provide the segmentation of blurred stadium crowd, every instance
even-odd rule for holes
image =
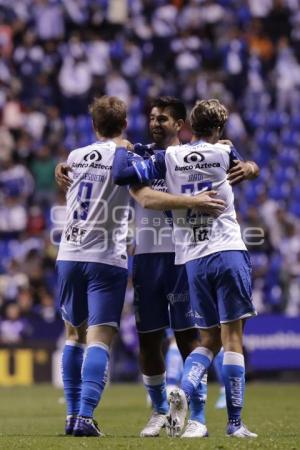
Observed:
[[[148,141],[147,114],[150,99],[160,95],[171,95],[181,97],[189,107],[199,98],[221,98],[231,111],[226,133],[245,158],[254,160],[261,166],[261,176],[256,180],[235,188],[242,227],[263,228],[266,237],[262,245],[250,241],[254,280],[254,299],[259,312],[278,312],[293,316],[300,315],[300,183],[297,175],[300,169],[299,149],[300,137],[300,0],[218,0],[143,0],[0,0],[0,305],[1,309],[0,338],[1,343],[19,342],[25,339],[57,336],[62,329],[55,307],[55,277],[54,268],[56,249],[48,238],[52,227],[51,206],[64,204],[64,194],[57,190],[54,180],[54,169],[57,162],[65,160],[70,149],[90,143],[94,137],[88,113],[88,105],[93,96],[105,93],[122,97],[129,105],[128,138],[134,142]],[[123,342],[129,353],[134,351],[134,324],[130,308],[124,308]],[[181,138],[188,139],[188,127]]]

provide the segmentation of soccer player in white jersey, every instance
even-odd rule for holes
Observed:
[[[242,238],[234,207],[234,196],[227,174],[234,161],[239,158],[237,153],[231,146],[218,143],[228,116],[227,109],[216,100],[205,100],[197,103],[191,113],[190,120],[193,133],[192,143],[186,145],[169,147],[166,152],[160,152],[147,161],[134,162],[132,168],[128,163],[125,149],[117,150],[114,165],[117,164],[119,169],[119,183],[123,175],[127,182],[132,174],[131,183],[144,183],[157,178],[165,178],[169,192],[175,194],[194,195],[204,190],[216,189],[219,198],[223,199],[227,206],[223,213],[217,218],[189,211],[173,211],[174,234],[176,257],[176,264],[185,264],[188,276],[192,309],[195,320],[201,330],[201,345],[193,350],[185,361],[181,389],[175,390],[171,393],[171,405],[167,426],[170,434],[179,435],[183,428],[187,406],[220,347],[224,346],[223,377],[225,386],[228,416],[227,435],[235,437],[256,437],[256,433],[251,433],[241,421],[241,411],[243,406],[245,382],[245,372],[243,350],[243,323],[245,319],[256,314],[251,297],[251,267],[247,250]]]
[[[174,244],[172,238],[172,220],[169,212],[164,212],[145,210],[137,202],[135,206],[136,240],[133,279],[135,290],[135,310],[140,349],[140,361],[144,384],[152,401],[153,411],[149,421],[141,433],[142,437],[157,436],[165,422],[166,414],[169,409],[166,396],[166,382],[176,382],[164,374],[173,361],[178,360],[174,346],[171,350],[172,360],[163,358],[162,348],[165,334],[165,329],[170,327],[173,331],[177,345],[184,360],[193,349],[199,346],[199,335],[196,329],[191,312],[186,271],[184,265],[174,265]],[[155,155],[160,149],[165,149],[170,145],[180,145],[178,135],[186,119],[186,108],[181,100],[171,97],[159,97],[152,102],[149,119],[149,129],[154,142],[148,146],[136,144],[133,150],[145,156]],[[203,379],[190,402],[191,416],[183,437],[203,437],[207,435],[207,429],[205,423],[205,403],[207,395],[207,379]],[[246,163],[241,162],[238,167],[234,167],[231,176],[235,178],[239,173],[239,181],[244,180]],[[166,192],[167,188],[164,179],[156,179],[150,184],[153,190]],[[140,186],[130,190],[133,195],[140,194]],[[144,193],[152,194],[150,190],[144,189]]]
[[[97,141],[91,145],[71,151],[67,163],[72,169],[72,182],[67,192],[67,218],[60,245],[57,260],[58,285],[62,315],[65,322],[66,334],[66,342],[63,353],[62,365],[64,389],[67,407],[66,434],[72,434],[76,436],[100,436],[101,432],[92,415],[100,400],[106,381],[110,346],[118,328],[125,295],[127,280],[127,262],[126,243],[129,193],[127,187],[119,187],[114,184],[111,172],[116,145],[128,145],[121,137],[126,124],[126,105],[119,98],[105,96],[95,99],[91,107],[91,113]],[[155,208],[158,203],[165,208],[176,207],[195,207],[203,205],[210,197],[200,196],[191,203],[186,197],[172,196],[166,193],[156,192],[154,201],[149,202],[149,207]],[[87,351],[83,360],[83,346],[87,341]]]
[[[93,418],[93,413],[100,400],[106,381],[110,346],[118,326],[123,305],[127,280],[127,262],[126,245],[128,202],[128,192],[126,188],[115,188],[111,176],[111,169],[117,141],[126,125],[126,105],[120,100],[113,97],[105,97],[95,100],[91,108],[91,114],[98,141],[86,147],[77,149],[70,153],[67,163],[72,169],[72,184],[66,195],[67,207],[67,217],[57,257],[58,284],[61,308],[66,330],[66,342],[63,353],[62,365],[64,389],[67,407],[66,434],[73,434],[77,436],[100,436],[101,432]],[[84,344],[87,340],[87,351],[83,361]]]

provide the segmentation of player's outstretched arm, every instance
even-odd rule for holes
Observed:
[[[200,212],[214,216],[220,215],[224,210],[226,206],[224,201],[214,198],[218,194],[214,191],[204,192],[194,196],[188,196],[174,195],[159,191],[156,191],[147,186],[131,186],[130,192],[132,196],[143,208],[157,210],[188,209],[195,209]]]
[[[165,168],[164,154],[162,152],[158,152],[153,159],[143,160],[138,156],[128,152],[126,148],[122,147],[123,148],[117,148],[114,159],[112,169],[112,175],[114,182],[118,185],[134,185],[140,183],[145,184],[154,179],[163,179],[165,175],[166,166]]]
[[[70,186],[71,186],[72,182],[71,178],[68,175],[69,171],[72,171],[72,168],[66,163],[60,163],[56,166],[55,171],[55,179],[57,184],[65,191],[67,191]]]
[[[235,185],[245,180],[251,180],[257,178],[259,175],[260,170],[256,163],[253,161],[249,161],[233,160],[234,165],[230,170],[228,173],[228,181],[229,181],[231,185]]]
[[[123,147],[115,149],[116,151],[112,167],[112,176],[115,184],[122,186],[130,184],[135,184],[139,183],[139,178],[137,173],[131,162],[127,149]]]

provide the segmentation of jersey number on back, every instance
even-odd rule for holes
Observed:
[[[92,192],[93,184],[89,182],[82,181],[79,186],[79,188],[77,196],[77,200],[79,204],[79,208],[74,211],[73,218],[76,220],[80,219],[82,220],[86,220],[87,218],[90,205],[90,201],[92,196]]]
[[[192,209],[188,209],[187,212],[187,218],[186,216],[187,223],[191,225],[193,232],[194,242],[202,242],[209,239],[209,235],[211,226],[210,221],[210,217],[206,215],[199,213],[192,213]],[[208,191],[212,189],[212,182],[208,181],[203,182],[186,184],[181,186],[181,190],[182,194],[189,193],[193,195],[196,190],[197,195],[203,191]]]

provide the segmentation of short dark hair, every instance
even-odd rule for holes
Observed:
[[[154,99],[151,103],[151,109],[155,107],[162,109],[168,109],[170,114],[171,115],[173,119],[178,120],[182,119],[181,120],[185,121],[187,115],[186,108],[183,102],[177,98],[169,96],[164,96]]]
[[[193,133],[197,136],[210,136],[215,128],[223,129],[228,118],[228,112],[225,106],[216,99],[210,99],[208,100],[202,100],[197,102],[193,108],[190,114],[190,122]]]
[[[95,98],[89,108],[95,130],[103,136],[108,138],[116,136],[120,134],[126,125],[126,121],[127,109],[126,104],[122,100],[117,97],[105,95],[105,96]]]

